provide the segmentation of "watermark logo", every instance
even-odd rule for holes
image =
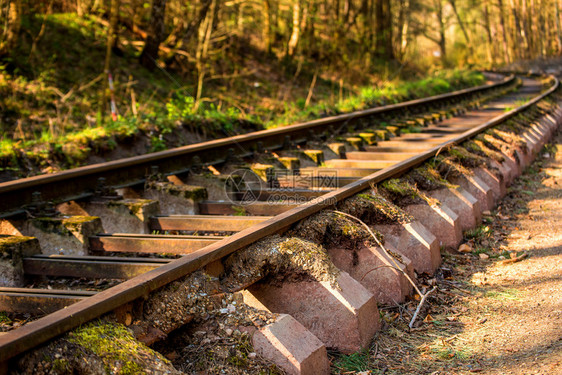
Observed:
[[[226,180],[225,185],[225,191],[227,199],[235,205],[247,205],[258,201],[271,204],[302,204],[331,190],[338,188],[338,180],[337,171],[326,169],[320,174],[315,170],[306,170],[297,172],[290,170],[269,170],[263,179],[257,174],[249,169],[237,169],[231,173]],[[327,200],[322,203],[329,205],[336,204],[335,200]],[[314,191],[319,191],[319,194],[310,194]]]
[[[263,186],[263,182],[259,176],[251,170],[247,169],[238,169],[230,173],[225,183],[225,192],[227,197],[231,203],[242,204],[250,204],[259,201]]]

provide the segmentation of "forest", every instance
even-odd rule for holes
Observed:
[[[0,0],[0,158],[4,169],[22,153],[33,160],[43,160],[48,155],[58,155],[71,165],[83,163],[92,149],[114,148],[120,135],[125,138],[142,134],[148,138],[148,151],[156,151],[172,146],[259,128],[281,125],[372,106],[426,96],[481,83],[483,79],[475,70],[501,67],[516,61],[559,55],[562,51],[562,33],[559,1],[555,0],[253,0],[152,0]],[[177,125],[186,126],[192,136],[179,141],[169,138]]]

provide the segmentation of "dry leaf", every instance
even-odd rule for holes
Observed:
[[[468,253],[472,252],[472,247],[470,245],[466,244],[463,244],[459,247],[458,251],[462,253]]]
[[[430,314],[428,314],[423,321],[423,322],[428,323],[433,322],[434,320]]]

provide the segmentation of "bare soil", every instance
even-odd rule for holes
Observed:
[[[465,234],[465,242],[474,250],[470,253],[444,254],[443,265],[434,279],[420,278],[427,290],[435,285],[439,288],[432,294],[416,328],[410,331],[407,326],[418,303],[416,299],[400,306],[382,307],[381,312],[385,323],[383,329],[375,338],[369,351],[348,356],[333,356],[333,373],[394,374],[466,374],[475,372],[486,374],[562,374],[562,133],[540,153],[538,160],[509,188],[507,195],[494,211],[485,216],[483,225]]]

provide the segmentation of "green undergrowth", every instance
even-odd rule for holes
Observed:
[[[305,62],[300,79],[291,79],[296,75],[274,56],[252,60],[257,73],[236,75],[232,78],[212,79],[205,83],[202,101],[196,104],[192,96],[196,81],[192,75],[181,75],[173,66],[149,71],[138,64],[139,38],[125,29],[120,31],[118,48],[111,60],[118,114],[117,121],[112,121],[107,104],[101,98],[109,97],[103,72],[107,30],[101,16],[92,15],[80,17],[72,13],[55,13],[47,15],[34,14],[23,19],[23,33],[16,48],[0,58],[0,110],[2,114],[0,125],[0,170],[23,174],[45,173],[86,164],[90,155],[107,155],[121,144],[130,145],[141,137],[144,141],[142,152],[153,152],[206,139],[213,139],[244,132],[294,123],[370,107],[438,94],[484,83],[483,75],[473,71],[445,70],[422,79],[414,75],[389,79],[371,72],[363,72],[362,81],[346,80],[344,84],[329,71],[321,72],[309,105],[305,100],[310,85],[309,74],[317,68]],[[290,85],[287,96],[279,94]],[[234,70],[244,70],[245,66],[233,66]],[[233,49],[233,59],[240,52]],[[38,170],[28,171],[30,165]]]
[[[418,98],[436,95],[470,86],[480,85],[484,83],[484,77],[481,73],[472,71],[451,70],[439,72],[424,79],[411,81],[395,80],[385,82],[376,87],[361,87],[346,99],[332,103],[326,100],[321,100],[316,104],[302,109],[299,100],[286,106],[284,113],[265,123],[265,127],[274,127],[309,120],[328,115],[335,115],[376,106],[386,105]]]

